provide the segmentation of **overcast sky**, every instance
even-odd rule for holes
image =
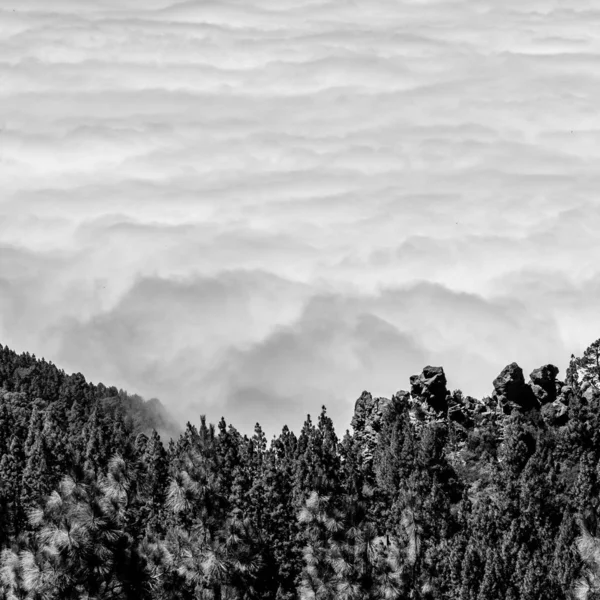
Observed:
[[[89,380],[160,398],[182,421],[224,417],[246,432],[259,420],[271,434],[286,424],[298,431],[307,412],[315,415],[325,403],[340,432],[348,427],[354,402],[364,389],[385,396],[409,387],[408,378],[428,364],[444,366],[450,387],[478,397],[492,393],[492,380],[508,362],[517,361],[526,372],[549,361],[564,371],[571,352],[578,354],[600,335],[600,11],[595,0],[412,0],[92,0],[1,0],[0,7],[0,343],[42,356],[68,371],[81,371]]]

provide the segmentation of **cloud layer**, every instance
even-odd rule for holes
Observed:
[[[182,419],[225,417],[247,432],[259,420],[272,433],[286,423],[295,428],[326,403],[342,431],[348,424],[354,400],[365,388],[385,396],[408,386],[408,377],[427,364],[443,364],[451,386],[479,396],[491,392],[491,381],[506,363],[517,360],[527,371],[549,361],[563,368],[571,352],[579,353],[600,334],[599,294],[600,86],[600,13],[591,1],[575,0],[567,8],[552,0],[491,2],[412,0],[235,0],[231,1],[101,0],[94,2],[22,0],[0,13],[0,341],[101,381],[161,399]]]

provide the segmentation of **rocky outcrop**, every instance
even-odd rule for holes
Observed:
[[[476,415],[485,411],[486,407],[474,398],[470,396],[463,396],[461,391],[456,391],[448,397],[448,418],[466,428],[471,428],[474,424],[474,419]]]
[[[530,384],[534,393],[541,404],[541,413],[544,420],[548,425],[558,427],[566,425],[569,417],[568,412],[568,406],[573,397],[573,392],[572,388],[556,378],[558,374],[559,370],[556,366],[549,364],[534,370],[530,375]]]
[[[369,392],[364,391],[355,403],[354,415],[351,422],[353,429],[358,432],[365,431],[379,431],[379,426],[385,409],[391,401],[387,398],[379,397],[374,398]]]
[[[530,386],[525,383],[523,372],[517,363],[513,362],[505,367],[493,382],[494,390],[492,396],[504,414],[510,414],[516,410],[523,412],[527,412],[540,407],[540,404]]]
[[[589,402],[593,401],[596,397],[600,396],[600,392],[593,384],[588,381],[584,381],[581,386],[581,395],[585,400]]]
[[[480,400],[464,395],[459,390],[449,394],[445,373],[442,367],[426,366],[421,373],[410,378],[410,392],[400,390],[391,399],[373,396],[365,391],[356,402],[354,414],[351,424],[364,449],[363,456],[367,461],[373,456],[386,412],[393,406],[401,411],[407,409],[413,422],[425,422],[445,416],[466,430],[502,418],[502,414],[509,415],[516,411],[526,413],[533,410],[541,411],[541,416],[548,425],[561,426],[567,423],[570,403],[574,395],[572,388],[556,378],[560,369],[549,363],[530,372],[530,380],[526,382],[521,367],[515,361],[505,367],[493,382],[494,390],[491,397],[486,397]],[[599,392],[592,386],[583,387],[584,396],[594,397]]]
[[[426,366],[420,375],[414,375],[410,377],[411,391],[412,397],[431,408],[437,412],[446,413],[448,410],[448,401],[447,397],[448,393],[447,386],[447,381],[442,367],[438,367]]]
[[[359,441],[362,449],[361,453],[365,462],[370,462],[373,458],[374,452],[378,442],[378,437],[384,414],[390,404],[390,399],[382,397],[373,397],[369,392],[364,391],[358,399],[355,404],[354,414],[351,423],[354,433],[355,438]]]
[[[526,385],[522,370],[516,363],[510,363],[494,381],[494,390],[493,397],[504,414],[510,414],[515,411],[526,412],[536,409],[541,409],[542,417],[547,424],[553,426],[561,426],[566,424],[568,420],[568,406],[573,394],[572,390],[561,381],[557,380],[559,370],[555,365],[547,364],[533,370],[530,375],[530,380]]]
[[[554,402],[557,397],[557,385],[556,377],[559,371],[557,367],[551,364],[547,364],[531,372],[529,384],[535,396],[541,405]]]
[[[553,426],[561,426],[566,424],[568,420],[568,406],[559,400],[555,400],[554,402],[544,405],[541,410],[542,417],[547,424]]]
[[[411,397],[410,392],[403,390],[399,390],[401,391],[396,392],[392,398],[392,404],[397,405],[395,406],[406,408],[410,405]]]
[[[562,384],[561,382],[560,390],[558,392],[558,399],[564,404],[568,406],[570,402],[574,396],[573,390],[571,386]]]
[[[469,413],[468,409],[466,407],[456,404],[451,404],[448,409],[448,418],[452,421],[458,423],[464,427],[468,428],[472,426],[474,422]]]

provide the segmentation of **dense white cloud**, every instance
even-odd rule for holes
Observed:
[[[362,389],[385,395],[408,385],[407,377],[428,363],[444,365],[451,386],[475,395],[490,393],[492,379],[506,363],[517,359],[527,371],[549,360],[563,368],[571,352],[579,353],[600,334],[599,289],[600,86],[599,10],[591,0],[574,0],[567,10],[554,0],[490,2],[416,0],[215,0],[99,0],[94,2],[24,0],[0,8],[0,340],[98,380],[161,399],[184,420],[206,412],[213,421],[221,415],[247,429],[259,419],[272,433],[287,421],[297,428],[305,414],[327,404],[342,430]]]

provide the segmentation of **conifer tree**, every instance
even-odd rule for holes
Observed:
[[[576,544],[579,555],[585,566],[581,575],[575,584],[573,589],[574,595],[577,600],[598,600],[600,597],[600,540],[590,532],[588,527],[584,520],[580,518],[579,523],[580,534],[577,539]]]
[[[153,516],[158,517],[165,500],[168,486],[168,460],[167,453],[157,432],[153,430],[145,449],[142,459],[142,461],[146,468],[146,475],[144,483],[145,487],[145,491],[151,502],[151,512]]]
[[[598,339],[589,346],[585,351],[582,357],[577,360],[577,365],[580,378],[582,383],[587,383],[593,386],[596,390],[600,390],[600,339]]]

